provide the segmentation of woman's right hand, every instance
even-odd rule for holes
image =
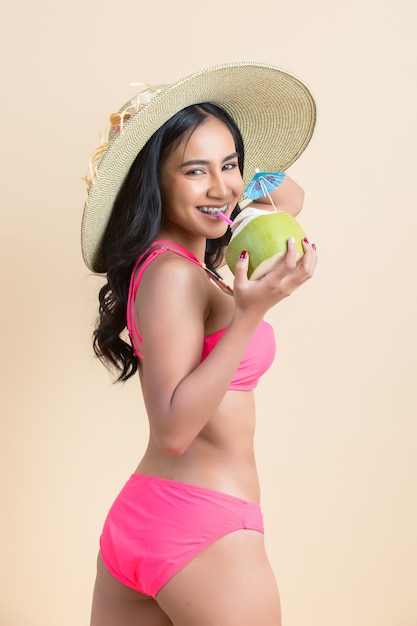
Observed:
[[[236,305],[236,313],[240,312],[262,319],[266,312],[282,300],[290,295],[305,282],[312,277],[317,261],[317,255],[315,245],[310,245],[307,241],[303,241],[304,255],[297,261],[297,252],[294,240],[289,239],[287,253],[277,267],[258,280],[250,280],[247,276],[249,257],[248,253],[243,251],[236,265],[234,285],[234,294]]]

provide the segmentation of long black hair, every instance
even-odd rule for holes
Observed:
[[[241,134],[233,119],[223,109],[211,103],[203,103],[187,107],[176,114],[155,132],[139,153],[130,169],[114,203],[110,219],[101,243],[101,253],[107,266],[107,282],[99,291],[99,318],[93,336],[93,346],[95,354],[107,367],[115,368],[118,373],[116,381],[125,381],[137,372],[137,358],[131,346],[122,337],[126,327],[126,313],[129,285],[132,271],[138,257],[147,251],[149,247],[156,239],[161,226],[163,210],[160,191],[160,176],[161,168],[171,152],[178,144],[189,129],[196,128],[209,116],[214,116],[224,122],[233,135],[239,162],[239,170],[243,173],[244,148]],[[206,246],[205,261],[208,267],[214,270],[223,258],[224,249],[230,239],[230,228],[224,236],[217,239],[207,240]],[[232,218],[240,211],[237,204],[232,214]]]

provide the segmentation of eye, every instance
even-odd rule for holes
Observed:
[[[227,170],[231,170],[239,166],[237,162],[231,162],[233,163],[228,163],[224,165],[223,169]]]
[[[188,176],[199,175],[204,173],[203,170],[199,169],[194,169],[186,172],[187,177]]]

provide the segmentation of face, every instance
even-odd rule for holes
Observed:
[[[227,126],[217,118],[209,116],[196,128],[189,131],[170,154],[161,170],[161,191],[163,207],[163,233],[180,239],[203,238],[219,238],[226,232],[227,224],[218,214],[222,213],[229,217],[236,205],[242,193],[243,183],[238,164],[238,157],[233,137]]]

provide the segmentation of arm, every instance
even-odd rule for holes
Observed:
[[[200,363],[204,332],[204,324],[208,309],[207,287],[208,279],[198,266],[172,255],[164,255],[152,262],[143,275],[137,298],[137,318],[143,341],[142,388],[150,423],[151,435],[157,446],[169,454],[183,454],[215,413],[225,394],[250,338],[256,327],[254,323],[231,325],[225,334],[230,335],[226,341],[221,340],[204,362]]]
[[[279,268],[258,281],[248,281],[247,276],[247,259],[239,261],[235,281],[235,295],[236,307],[234,317],[225,334],[205,360],[200,364],[207,302],[207,278],[197,267],[182,259],[174,258],[158,259],[148,268],[143,277],[137,302],[141,303],[137,314],[143,340],[143,350],[142,381],[144,398],[150,421],[151,434],[156,444],[164,451],[171,454],[183,454],[216,412],[227,391],[230,382],[240,362],[251,336],[269,308],[288,295],[311,275],[315,264],[315,253],[309,246],[301,263],[297,264],[295,247],[290,244],[286,260]]]

